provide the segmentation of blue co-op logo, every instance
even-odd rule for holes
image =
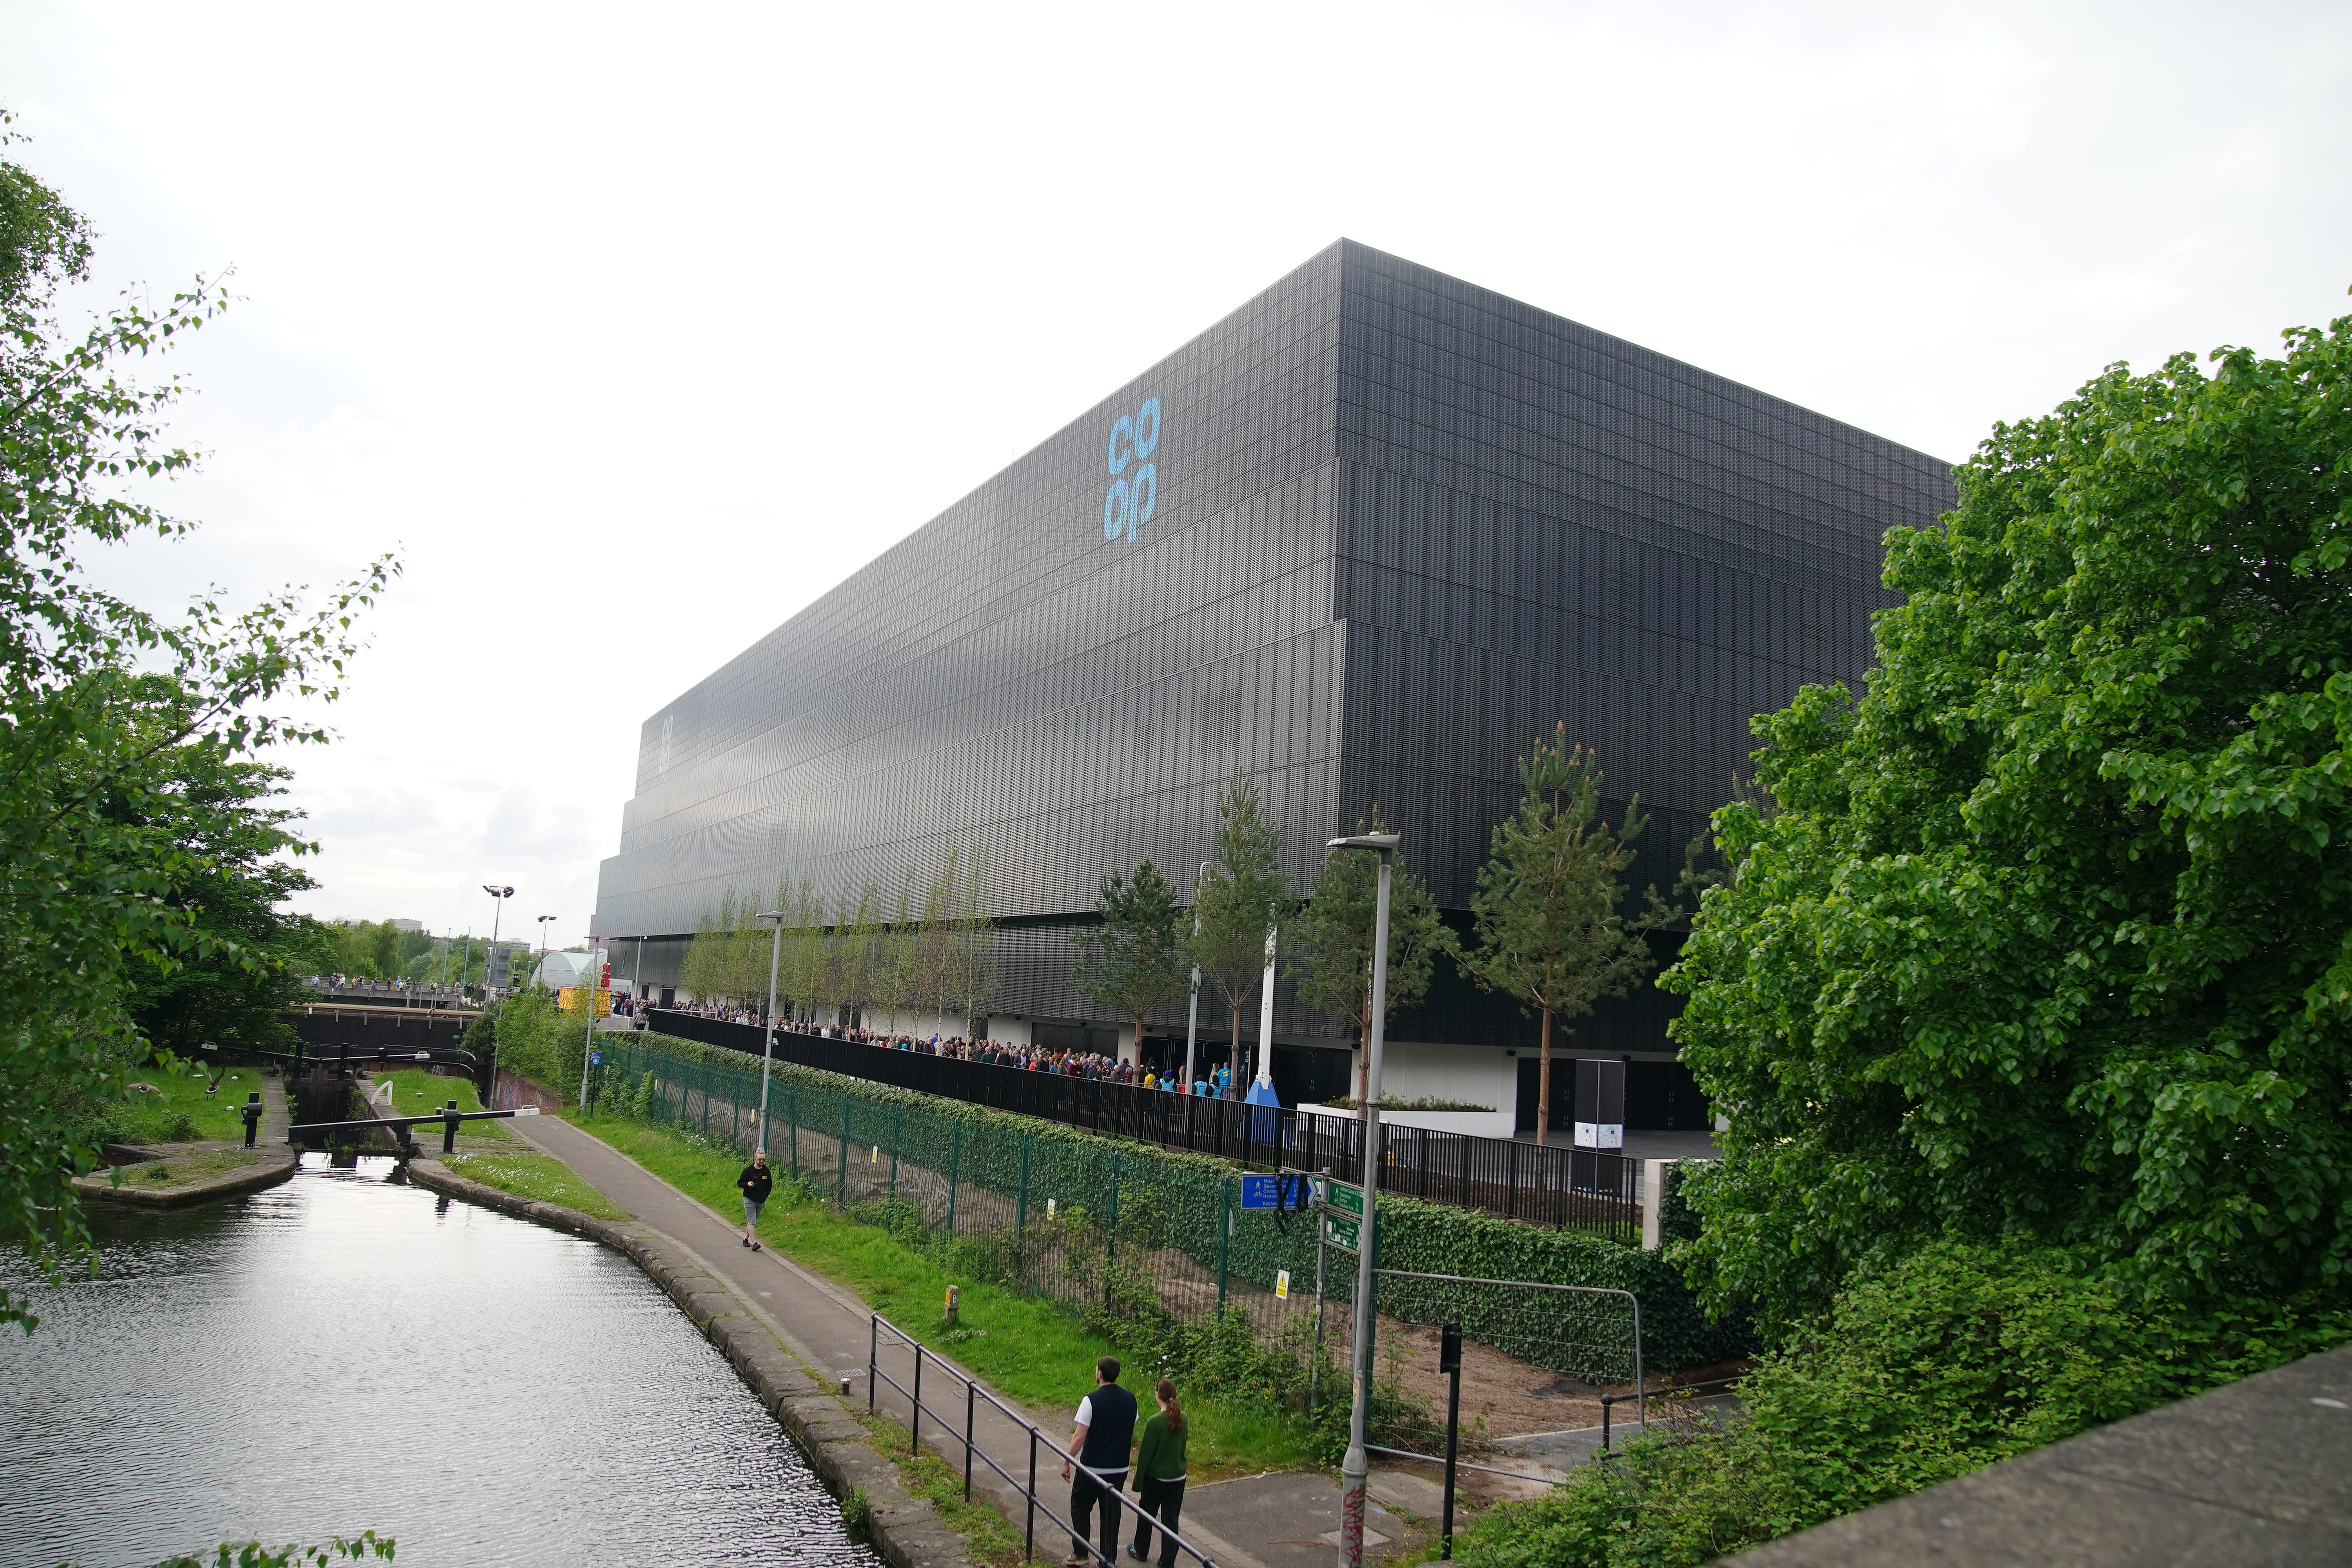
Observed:
[[[1124,534],[1131,540],[1156,510],[1157,470],[1150,459],[1160,437],[1160,402],[1156,396],[1147,399],[1133,416],[1120,416],[1111,427],[1107,447],[1107,467],[1112,479],[1105,496],[1102,524],[1105,540],[1115,541]]]

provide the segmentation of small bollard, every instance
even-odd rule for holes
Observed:
[[[944,1321],[947,1327],[952,1329],[958,1325],[960,1303],[960,1286],[950,1284],[946,1289],[944,1302]]]
[[[446,1154],[454,1152],[454,1143],[459,1123],[459,1116],[457,1100],[453,1099],[446,1101],[444,1113],[445,1131],[443,1152]]]
[[[845,1399],[850,1397],[853,1378],[849,1375],[842,1375],[839,1379],[840,1396]]]
[[[252,1148],[257,1147],[257,1129],[263,1111],[259,1091],[250,1091],[247,1101],[238,1109],[245,1121],[244,1147]]]

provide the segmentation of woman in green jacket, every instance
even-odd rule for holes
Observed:
[[[1159,1410],[1144,1424],[1134,1473],[1140,1510],[1136,1538],[1127,1552],[1137,1562],[1147,1561],[1154,1517],[1160,1521],[1161,1542],[1160,1568],[1173,1568],[1178,1550],[1176,1538],[1186,1479],[1187,1420],[1177,1400],[1176,1385],[1164,1377],[1153,1388]]]

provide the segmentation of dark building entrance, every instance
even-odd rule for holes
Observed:
[[[1340,1049],[1276,1044],[1274,1048],[1273,1079],[1282,1105],[1293,1107],[1305,1102],[1320,1103],[1352,1094],[1353,1052]]]
[[[1624,1115],[1628,1131],[1703,1131],[1713,1127],[1713,1116],[1689,1069],[1678,1061],[1633,1061],[1626,1063]],[[1550,1127],[1572,1131],[1576,1120],[1574,1098],[1574,1058],[1557,1054],[1552,1060]],[[1523,1053],[1518,1058],[1517,1131],[1532,1133],[1537,1123],[1538,1058]]]

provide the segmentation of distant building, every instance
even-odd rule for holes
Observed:
[[[396,931],[405,932],[422,932],[425,928],[421,921],[396,918],[390,921],[389,924]]]
[[[544,955],[533,977],[533,984],[553,990],[591,983],[586,978],[593,969],[593,954],[586,952],[551,952]]]
[[[1801,684],[1864,678],[1886,529],[1930,522],[1956,500],[1947,462],[1412,263],[1343,240],[1140,375],[647,719],[617,854],[602,865],[595,940],[642,947],[647,991],[676,989],[695,923],[730,890],[765,902],[782,879],[809,878],[829,902],[871,879],[890,895],[956,844],[988,847],[1004,976],[989,1034],[1160,1057],[1182,1049],[1182,999],[1151,1016],[1143,1041],[1068,986],[1072,934],[1087,921],[1101,873],[1152,855],[1186,898],[1213,841],[1219,784],[1244,773],[1262,784],[1302,892],[1328,838],[1380,807],[1451,920],[1463,920],[1491,828],[1516,803],[1515,759],[1557,721],[1600,754],[1615,813],[1637,792],[1652,820],[1633,877],[1664,889],[1750,750],[1749,717],[1784,705]],[[1449,974],[1391,1031],[1389,1089],[1533,1111],[1535,1022]],[[1674,1000],[1648,988],[1571,1025],[1560,1054],[1627,1058],[1631,1126],[1696,1126],[1706,1116],[1664,1032]],[[1275,1076],[1286,1101],[1340,1090],[1353,1047],[1339,1026],[1296,1002],[1287,977],[1276,986]],[[1224,1009],[1204,997],[1201,1035],[1209,1061],[1223,1057]],[[922,397],[922,418],[952,417],[955,382]]]

